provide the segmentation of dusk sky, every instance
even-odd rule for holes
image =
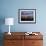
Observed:
[[[33,11],[23,11],[22,10],[21,15],[32,16],[33,16]]]

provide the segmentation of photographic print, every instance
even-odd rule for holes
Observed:
[[[18,12],[18,17],[19,15],[18,19],[19,18],[18,22],[21,23],[36,23],[36,9],[19,9]]]

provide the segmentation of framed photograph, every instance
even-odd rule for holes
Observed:
[[[25,23],[23,24],[30,23],[36,23],[36,9],[18,9],[18,22],[21,23]]]

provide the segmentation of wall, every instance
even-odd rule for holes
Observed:
[[[26,31],[32,32],[30,31],[36,31],[45,32],[46,30],[46,20],[45,22],[46,18],[46,5],[45,7],[46,1],[44,0],[18,0],[20,1],[16,0],[0,0],[1,2],[1,12],[0,16],[5,17],[5,18],[8,17],[13,17],[15,20],[14,26],[11,27],[11,31],[14,31],[12,32],[17,31],[23,31],[21,32]],[[20,8],[24,9],[22,8],[27,9],[25,8],[30,9],[36,9],[36,24],[19,24],[18,21],[18,9],[22,9]],[[6,25],[2,25],[1,28],[2,32],[8,31],[8,27]]]
[[[43,35],[46,31],[46,8],[45,3],[46,5],[46,0],[0,0],[0,18],[13,17],[15,20],[14,26],[11,27],[11,31],[14,32],[19,32],[17,31],[22,32],[30,31],[29,32],[33,31],[31,32],[38,31],[43,32]],[[25,9],[36,9],[36,24],[19,24],[18,21],[18,9],[22,9],[20,8]],[[0,32],[8,32],[8,26],[7,26],[4,24],[1,25],[0,23]]]

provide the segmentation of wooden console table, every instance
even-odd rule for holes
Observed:
[[[6,31],[4,34],[4,46],[43,46],[43,35],[39,32],[35,32],[36,33],[39,35],[25,35],[26,32],[11,32],[11,35],[8,35]],[[33,32],[33,33],[34,33],[34,32]]]

